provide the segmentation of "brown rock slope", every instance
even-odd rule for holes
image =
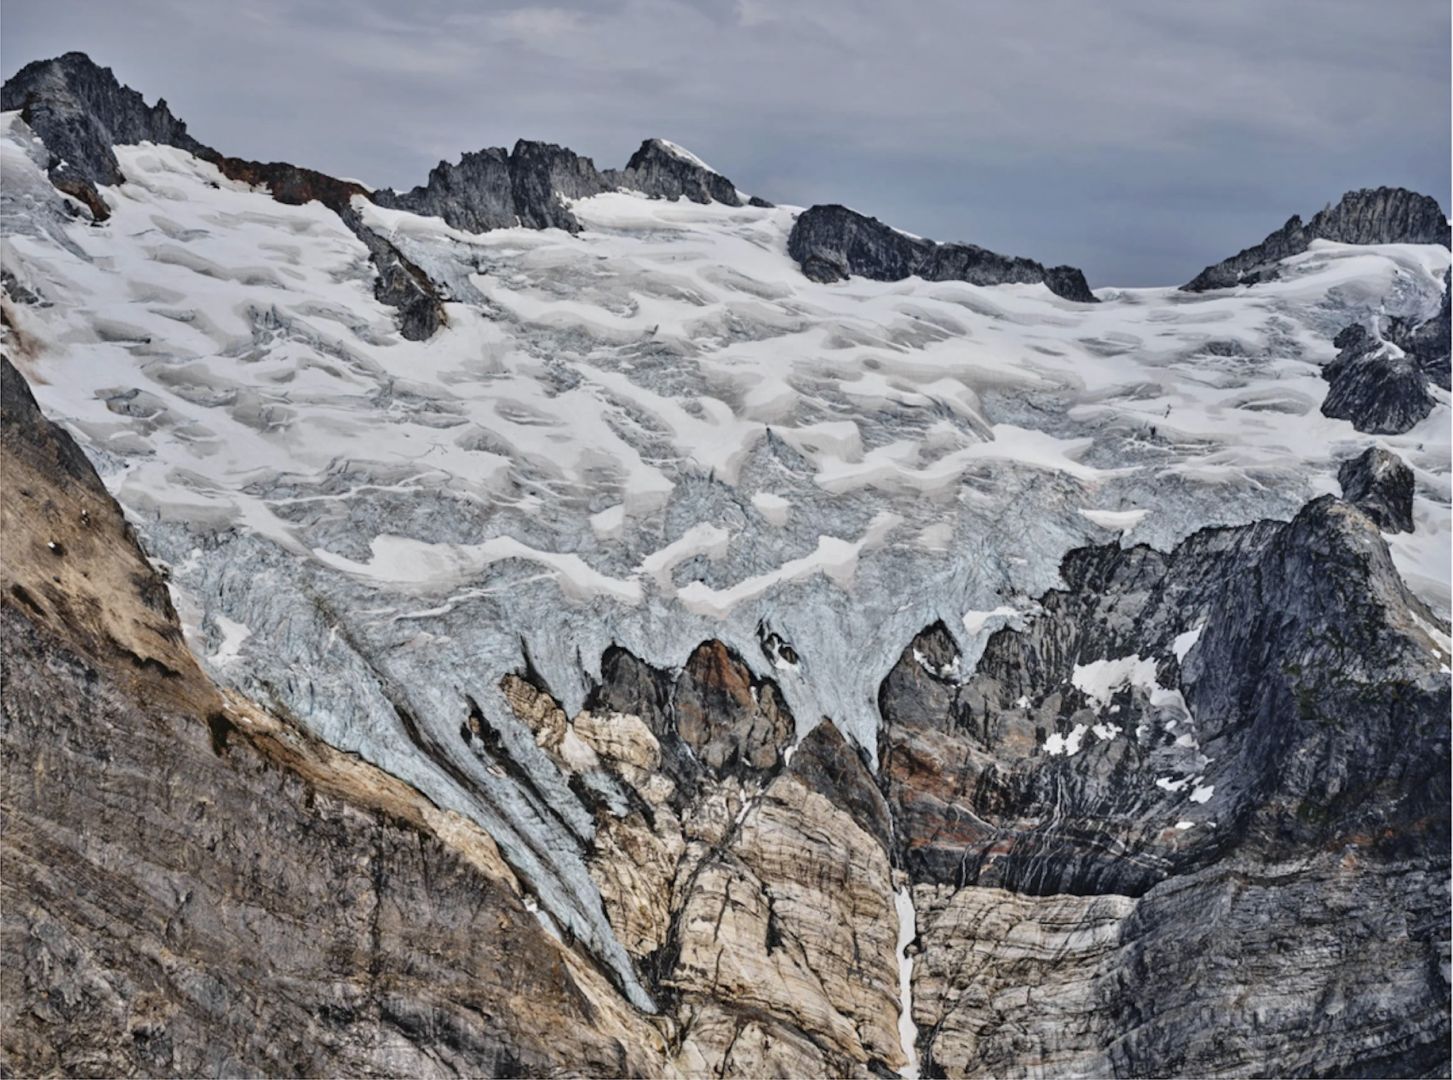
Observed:
[[[0,1070],[7,1075],[434,1074],[658,1074],[665,1049],[655,1027],[625,1006],[597,971],[542,930],[491,840],[471,824],[435,808],[410,787],[215,689],[186,652],[165,588],[92,469],[69,436],[44,419],[14,367],[3,362],[3,683],[3,837],[0,841]]]

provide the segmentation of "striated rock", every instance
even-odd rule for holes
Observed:
[[[1393,350],[1361,326],[1354,324],[1341,331],[1334,340],[1340,351],[1337,357],[1323,368],[1322,373],[1331,386],[1321,406],[1322,414],[1332,418],[1350,420],[1358,431],[1374,434],[1397,434],[1408,431],[1431,413],[1436,404],[1427,384],[1427,378],[1417,363],[1399,350]]]
[[[591,159],[579,156],[567,149],[551,144],[519,140],[511,153],[511,174],[515,208],[521,225],[531,228],[561,228],[575,233],[581,227],[563,203],[563,199],[576,199],[611,190],[611,186],[598,173]]]
[[[774,682],[754,678],[741,659],[717,641],[702,644],[673,680],[617,648],[608,652],[591,706],[569,721],[543,690],[513,676],[503,688],[513,708],[576,786],[594,773],[620,783],[630,794],[618,808],[596,802],[598,826],[590,864],[612,926],[638,965],[642,979],[676,1025],[674,1066],[692,1075],[867,1075],[907,1064],[898,1035],[898,924],[889,854],[891,827],[886,805],[861,756],[827,720],[803,738],[783,765],[794,724],[781,702]],[[673,740],[699,767],[667,777]]]
[[[743,205],[741,196],[733,183],[689,152],[673,143],[660,139],[646,139],[618,175],[619,185],[654,197],[673,200],[683,197],[698,203],[718,202],[734,207]],[[771,206],[765,200],[753,199],[750,205]]]
[[[1450,246],[1449,221],[1435,199],[1401,188],[1380,187],[1347,192],[1336,205],[1326,207],[1305,224],[1296,214],[1260,243],[1207,268],[1181,288],[1186,291],[1202,291],[1268,280],[1277,275],[1276,263],[1307,250],[1313,240],[1321,239],[1348,244],[1433,243]]]
[[[1326,496],[1308,505],[1292,522],[1200,531],[1169,554],[1114,545],[1071,552],[1060,569],[1067,588],[1043,596],[1039,615],[992,635],[973,677],[959,683],[941,626],[920,634],[883,684],[880,758],[901,857],[914,882],[922,960],[914,972],[914,1013],[926,1062],[950,1075],[1297,1073],[1316,1070],[1416,1074],[1442,1066],[1449,1023],[1446,989],[1433,975],[1446,921],[1449,647],[1435,617],[1408,593],[1372,520],[1352,506]],[[1218,1015],[1217,1035],[1182,1019],[1208,1011]],[[1328,1000],[1338,1001],[1339,1029],[1327,1022]],[[1401,881],[1440,882],[1408,893]]]
[[[970,244],[943,244],[910,235],[840,205],[813,206],[798,216],[788,240],[788,251],[811,281],[834,282],[856,275],[882,281],[897,281],[915,274],[934,281],[958,280],[980,285],[1043,283],[1058,295],[1080,302],[1097,302],[1079,270],[1065,266],[1047,269],[1033,260],[1004,256]]]
[[[1359,507],[1385,532],[1414,532],[1413,510],[1414,477],[1410,468],[1395,454],[1380,447],[1370,447],[1357,457],[1345,460],[1339,467],[1338,480],[1345,500]]]
[[[75,442],[41,416],[20,374],[1,358],[5,555],[0,606],[4,671],[0,855],[0,1066],[7,1074],[128,1075],[308,1074],[357,1075],[660,1074],[667,1049],[655,1027],[626,1005],[600,972],[545,931],[491,839],[470,821],[440,810],[402,782],[213,687],[186,651],[167,591]]]

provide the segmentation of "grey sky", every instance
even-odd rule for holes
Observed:
[[[1433,194],[1448,210],[1450,178],[1450,12],[1447,0],[998,0],[805,0],[609,0],[528,4],[435,0],[124,0],[4,0],[0,64],[7,76],[29,60],[81,48],[151,100],[163,95],[198,138],[230,154],[304,164],[380,186],[411,187],[438,159],[527,136],[565,144],[605,165],[621,165],[643,137],[661,134],[694,150],[746,190],[789,203],[842,202],[913,232],[1084,267],[1092,285],[1176,283],[1266,234],[1294,212],[1308,215],[1349,188],[1391,183]]]

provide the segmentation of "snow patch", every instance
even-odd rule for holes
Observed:
[[[912,1017],[912,975],[913,959],[907,951],[916,936],[916,914],[909,885],[905,884],[895,895],[895,906],[899,921],[897,948],[899,967],[900,1013],[898,1025],[902,1050],[909,1063],[899,1073],[906,1080],[917,1080],[920,1071],[916,1045],[918,1029]]]
[[[1126,532],[1138,525],[1150,511],[1146,509],[1136,509],[1124,511],[1100,510],[1080,508],[1079,514],[1105,530]]]
[[[789,518],[792,504],[785,498],[777,494],[769,492],[757,492],[750,498],[753,506],[770,524],[780,527],[786,525]]]
[[[213,666],[225,666],[233,663],[239,659],[242,645],[252,634],[251,628],[218,612],[214,612],[211,617],[221,633],[222,639],[217,650],[208,658]]]
[[[1183,663],[1190,650],[1198,641],[1205,627],[1204,623],[1199,626],[1176,636],[1172,643],[1172,651],[1176,657],[1178,663]]]
[[[1067,735],[1056,732],[1048,736],[1045,743],[1045,751],[1051,756],[1072,756],[1080,750],[1083,737],[1088,729],[1086,725],[1077,723]]]

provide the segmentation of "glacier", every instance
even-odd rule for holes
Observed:
[[[501,698],[500,677],[528,664],[571,715],[581,709],[605,648],[616,643],[660,668],[678,667],[700,640],[718,638],[777,681],[803,735],[825,716],[875,759],[879,686],[913,635],[936,621],[951,629],[968,674],[994,629],[1030,617],[1068,550],[1092,542],[1169,548],[1202,527],[1291,518],[1309,498],[1337,490],[1337,465],[1374,442],[1398,454],[1416,474],[1415,531],[1386,538],[1405,582],[1442,617],[1449,611],[1450,400],[1436,387],[1437,409],[1404,435],[1368,437],[1318,411],[1338,329],[1375,314],[1424,318],[1437,309],[1450,253],[1439,245],[1346,245],[1319,240],[1281,263],[1278,280],[1199,294],[1164,288],[1096,290],[1097,305],[1062,300],[1042,285],[807,280],[786,250],[797,208],[670,201],[618,190],[569,201],[582,230],[503,228],[479,235],[356,197],[353,209],[444,290],[447,325],[427,341],[406,340],[375,295],[367,247],[320,204],[283,205],[180,148],[144,144],[114,148],[127,183],[99,188],[112,215],[96,225],[74,218],[44,172],[45,151],[15,112],[0,118],[8,347],[44,409],[73,433],[167,575],[193,649],[217,679],[481,823],[534,891],[548,926],[583,937],[640,1006],[650,1004],[610,931],[580,854],[594,821]],[[473,701],[492,715],[533,790],[464,745],[456,734]],[[785,665],[761,646],[767,628],[799,658]]]

